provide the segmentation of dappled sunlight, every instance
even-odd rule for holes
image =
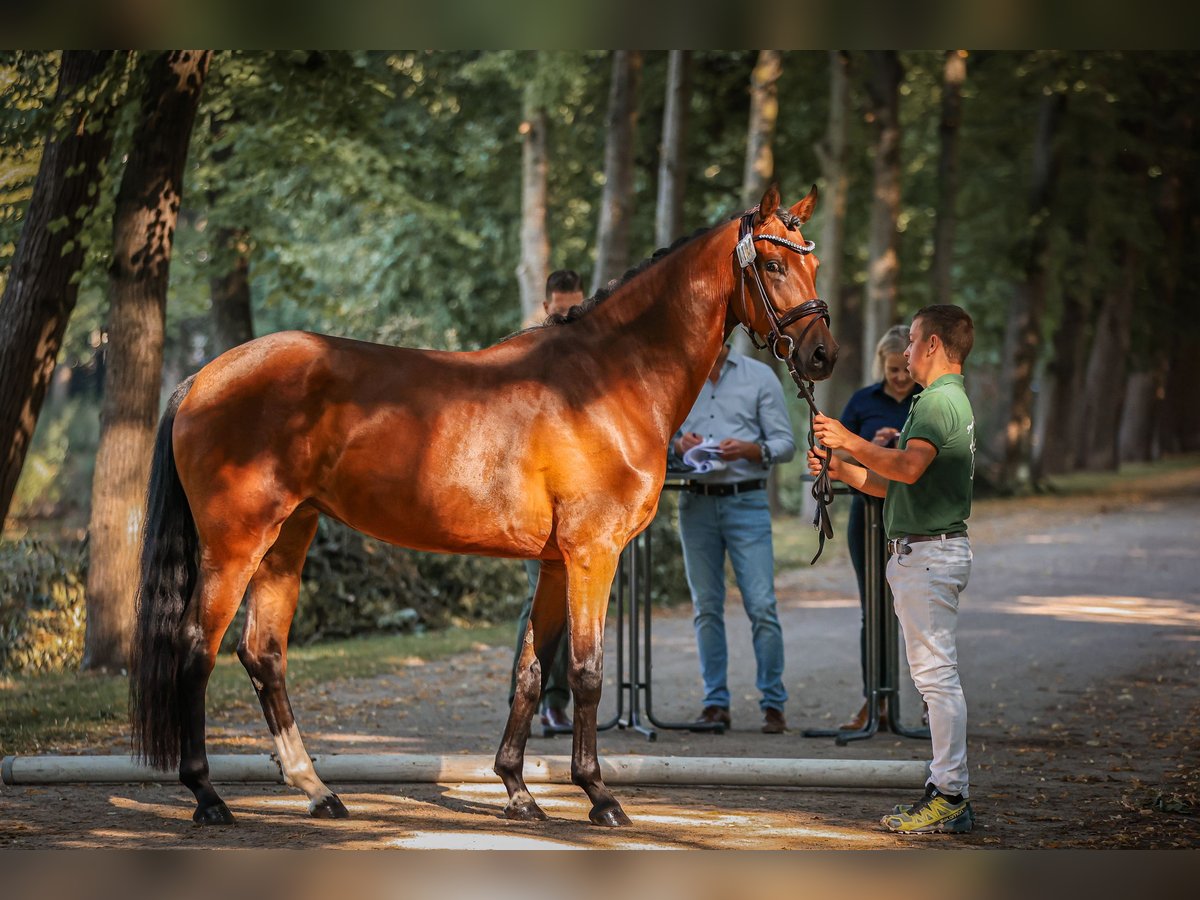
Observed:
[[[1011,614],[1049,616],[1067,621],[1109,624],[1138,624],[1165,627],[1200,628],[1200,606],[1196,602],[1181,599],[1126,596],[1083,595],[1048,597],[1023,595],[989,606],[989,611]]]
[[[388,841],[385,846],[409,849],[470,850],[572,850],[584,845],[539,837],[504,834],[489,832],[449,832],[418,832],[405,837]]]
[[[362,744],[396,746],[417,746],[426,743],[425,739],[411,738],[389,735],[337,732],[330,732],[318,730],[305,731],[306,743],[311,742],[314,746],[310,749],[313,754],[318,752],[315,748],[316,743],[343,745],[355,745]]]

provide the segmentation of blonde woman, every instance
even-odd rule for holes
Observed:
[[[847,403],[840,420],[849,431],[880,446],[893,447],[908,414],[913,398],[920,390],[910,375],[904,353],[909,341],[909,325],[896,325],[886,331],[876,345],[873,371],[875,382],[858,390]],[[847,535],[848,545],[857,580],[861,604],[865,615],[864,538],[865,501],[863,495],[856,492],[852,496]],[[865,726],[869,712],[865,701],[854,717],[838,726],[841,730],[859,730]],[[860,656],[866,697],[865,674],[866,668],[865,627],[860,632]],[[880,720],[886,720],[886,710],[881,701]]]

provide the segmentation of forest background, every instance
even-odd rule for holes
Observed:
[[[266,333],[294,327],[377,342],[458,350],[486,346],[535,319],[547,272],[577,268],[592,291],[672,240],[749,208],[773,180],[791,204],[816,182],[822,197],[806,231],[822,263],[818,284],[842,349],[835,378],[819,387],[818,404],[834,414],[871,375],[871,349],[881,333],[929,302],[955,302],[970,311],[978,329],[967,380],[979,423],[977,492],[1052,491],[1056,475],[1200,449],[1200,271],[1185,242],[1197,232],[1196,52],[950,52],[648,51],[0,53],[0,629],[0,672],[124,667],[151,434],[172,387],[227,348]],[[368,631],[434,628],[511,619],[525,590],[519,564],[509,561],[413,554],[324,521],[309,556],[293,639],[307,641]],[[664,600],[685,595],[668,500],[656,524],[656,593]],[[796,463],[778,469],[771,488],[776,513],[796,514],[808,487]],[[799,401],[791,409],[800,443],[808,425]]]

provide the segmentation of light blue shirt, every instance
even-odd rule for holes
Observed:
[[[693,476],[695,481],[711,484],[733,483],[764,478],[771,465],[789,461],[795,456],[796,447],[781,385],[773,370],[767,365],[731,350],[715,385],[707,377],[689,415],[671,441],[669,459],[673,470],[683,465],[675,452],[675,442],[683,433],[694,432],[718,442],[731,437],[744,441],[766,444],[771,458],[769,465],[745,459],[730,460],[722,471]]]

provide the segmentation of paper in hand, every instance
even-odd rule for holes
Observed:
[[[722,458],[718,442],[711,439],[705,439],[704,441],[684,453],[682,459],[696,474],[703,474],[721,471],[726,468],[727,462]]]

